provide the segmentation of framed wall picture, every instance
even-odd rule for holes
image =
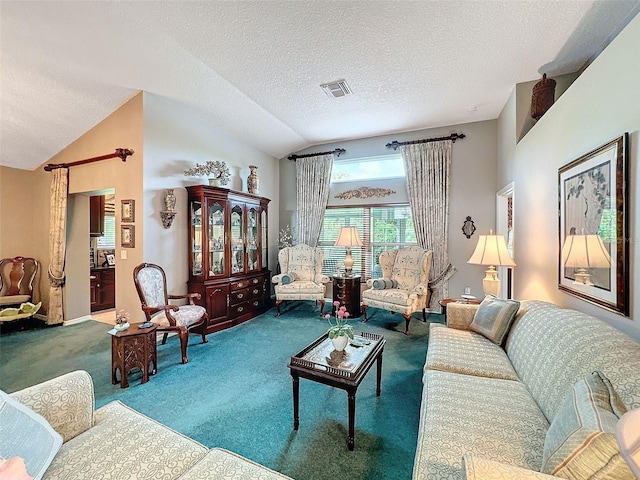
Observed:
[[[621,136],[558,169],[559,193],[559,289],[573,295],[622,315],[629,316],[629,271],[627,195],[628,143],[628,133]]]
[[[115,266],[115,255],[113,254],[106,254],[105,257],[106,257],[107,265],[110,266]]]
[[[126,200],[121,200],[121,222],[135,222],[135,200],[131,199]]]
[[[126,248],[135,248],[135,225],[121,225],[121,247]]]

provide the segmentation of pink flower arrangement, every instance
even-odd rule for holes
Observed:
[[[116,324],[119,324],[128,323],[130,319],[130,314],[123,309],[120,309],[116,314]]]
[[[332,339],[339,336],[347,336],[351,339],[354,339],[353,331],[353,327],[347,323],[348,319],[350,315],[345,306],[340,306],[340,301],[334,301],[333,304],[335,308],[335,325],[331,320],[331,315],[326,313],[325,317],[328,321],[330,325],[328,332],[329,338]]]

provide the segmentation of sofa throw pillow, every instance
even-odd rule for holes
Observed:
[[[293,273],[287,273],[282,276],[281,281],[282,285],[286,285],[291,283],[292,282],[297,280],[297,276],[296,274],[292,272]]]
[[[14,399],[4,392],[0,390],[0,457],[7,458],[20,457],[24,459],[28,473],[37,480],[41,478],[59,450],[63,442],[62,438],[49,424],[46,419],[29,408]]]
[[[372,286],[375,289],[387,289],[398,288],[398,282],[395,280],[380,278],[374,280]]]
[[[500,299],[492,295],[487,295],[481,303],[475,314],[472,322],[469,327],[470,330],[480,334],[498,345],[502,345],[512,324],[520,305],[518,301],[506,299]]]
[[[610,382],[601,372],[594,372],[575,384],[565,398],[546,435],[543,452],[542,473],[573,480],[600,479],[634,480],[634,476],[621,456],[615,436],[616,424],[626,409]]]

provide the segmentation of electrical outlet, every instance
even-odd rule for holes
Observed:
[[[464,294],[466,295],[470,295],[471,293],[471,288],[467,286],[468,287],[464,287]]]

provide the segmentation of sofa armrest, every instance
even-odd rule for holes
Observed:
[[[513,466],[490,460],[481,457],[469,455],[463,456],[463,471],[462,480],[505,480],[509,479],[518,480],[545,480],[558,479],[559,477],[549,475],[519,467]]]
[[[314,281],[316,282],[314,283],[323,284],[328,283],[332,281],[328,276],[321,273],[320,273],[316,275]]]
[[[272,282],[273,284],[277,284],[281,283],[282,279],[282,277],[287,273],[283,273],[275,275],[272,278]]]
[[[469,327],[472,322],[479,305],[452,302],[447,304],[446,309],[446,321],[448,327],[464,330],[469,330]]]
[[[94,423],[94,390],[92,378],[87,371],[78,370],[13,393],[11,396],[44,417],[49,423],[63,438],[64,443],[92,427]]]
[[[214,479],[237,480],[291,480],[290,478],[230,451],[219,448],[213,448],[179,478],[179,480],[205,480]]]

